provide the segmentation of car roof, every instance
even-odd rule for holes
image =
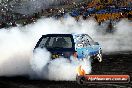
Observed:
[[[71,37],[76,38],[77,36],[81,36],[86,35],[91,39],[93,39],[87,34],[79,34],[73,33],[75,34],[48,34],[41,36],[44,37],[53,37],[62,36],[63,38],[63,36],[67,37]]]
[[[72,34],[45,34],[47,35],[43,35],[42,37],[73,37]]]
[[[59,36],[63,35],[61,36],[70,35],[74,35],[72,36],[79,35],[89,35],[87,34],[76,34],[72,33],[74,34],[47,34],[44,36]]]

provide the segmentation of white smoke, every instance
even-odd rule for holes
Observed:
[[[132,50],[131,46],[132,46],[131,34],[132,34],[131,26],[131,22],[128,22],[128,20],[123,20],[118,23],[115,27],[116,31],[114,34],[108,34],[104,35],[99,33],[96,31],[99,27],[97,23],[91,18],[85,21],[84,20],[80,20],[77,22],[74,18],[70,17],[60,20],[56,20],[52,18],[43,18],[37,21],[36,23],[28,25],[24,27],[15,27],[7,29],[0,29],[0,76],[6,76],[25,75],[31,75],[35,71],[37,75],[41,78],[44,78],[52,80],[73,80],[75,77],[75,67],[78,65],[70,64],[68,63],[66,59],[62,58],[61,59],[57,59],[50,64],[49,66],[45,66],[49,60],[50,53],[41,50],[39,50],[38,54],[33,54],[33,50],[37,42],[41,36],[45,34],[60,33],[86,33],[93,37],[95,41],[99,41],[99,42],[102,46],[104,53],[106,52],[110,52]],[[65,72],[67,69],[73,71],[70,71],[70,74]],[[47,78],[45,77],[47,72],[48,74]],[[59,76],[58,73],[55,74],[56,73],[54,72],[59,72]],[[41,53],[45,52],[45,54]],[[45,60],[45,62],[42,61]],[[60,66],[60,68],[57,67]],[[66,65],[67,67],[64,66]],[[54,69],[57,68],[59,69]],[[90,68],[89,71],[90,73]]]
[[[28,25],[24,27],[15,27],[7,29],[1,29],[0,32],[0,42],[1,40],[0,49],[0,59],[1,57],[0,64],[0,76],[7,76],[24,75],[28,75],[32,74],[33,71],[32,70],[33,66],[31,69],[30,62],[31,57],[32,59],[33,53],[34,52],[32,52],[37,42],[42,35],[51,33],[74,33],[74,31],[77,32],[79,31],[80,32],[77,28],[79,27],[82,31],[83,32],[87,31],[83,28],[83,27],[80,21],[79,23],[74,20],[74,18],[68,17],[67,19],[61,20],[57,20],[50,18],[43,18],[39,20],[38,21],[37,23]],[[89,25],[94,25],[90,23],[93,22],[91,19],[91,22],[89,21],[88,22]],[[89,28],[94,26],[89,26],[85,27],[90,29],[92,28]],[[83,21],[82,21],[83,23],[85,22]],[[61,78],[62,77],[58,78],[61,79]],[[38,59],[39,61],[39,56]],[[45,58],[47,58],[46,56]],[[43,66],[42,64],[41,66]],[[71,67],[70,65],[69,67]],[[74,30],[71,30],[72,29]],[[63,70],[62,71],[63,73]]]
[[[26,34],[22,32],[22,31],[18,29],[20,28],[12,28],[8,30],[6,29],[1,29],[0,32],[0,76],[6,75],[4,76],[17,75],[23,75],[27,74],[30,70],[29,67],[30,67],[29,63],[29,59],[31,55],[31,48],[30,50],[31,46],[29,42],[31,42],[25,38],[27,38]]]
[[[101,34],[99,33],[96,35],[95,40],[99,40],[98,41],[102,46],[103,51],[104,53],[109,52],[125,51],[132,51],[132,46],[131,48],[132,44],[132,38],[130,37],[132,34],[132,29],[131,31],[132,23],[132,22],[129,21],[125,19],[123,19],[119,22],[115,24],[117,25],[114,25],[114,28],[115,32],[113,34]],[[103,31],[103,33],[104,33],[105,30],[107,30],[103,28],[107,28],[106,24],[105,27],[104,25],[102,29]]]
[[[59,58],[52,60],[51,61],[50,54],[46,49],[42,48],[37,48],[34,53],[34,55],[32,59],[31,60],[31,64],[33,71],[35,71],[37,75],[37,77],[39,77],[41,79],[56,80],[72,80],[72,81],[76,79],[76,76],[78,72],[77,73],[77,69],[79,66],[83,66],[82,67],[88,74],[91,73],[91,64],[89,60],[89,59],[84,60],[86,61],[80,60],[80,61],[71,56],[70,60],[67,58]]]
[[[30,62],[32,67],[33,71],[35,71],[37,76],[40,78],[44,78],[41,76],[43,76],[43,72],[48,72],[46,71],[48,70],[44,71],[44,68],[50,60],[50,53],[45,49],[37,48],[34,52],[33,58],[32,58]],[[47,75],[46,73],[45,75]]]

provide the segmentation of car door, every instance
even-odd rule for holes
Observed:
[[[86,47],[78,47],[76,50],[78,54],[78,58],[86,58],[94,52],[92,47],[90,45]]]
[[[88,36],[83,35],[83,39],[82,37],[81,39],[78,43],[77,41],[76,48],[76,50],[78,54],[78,58],[87,58],[88,56],[92,56],[97,54],[99,50],[99,44],[95,42]]]
[[[91,45],[88,39],[83,39],[79,41],[78,41],[76,45],[76,50],[78,54],[78,58],[87,58],[87,57],[95,52],[94,49],[95,48],[97,47],[91,46]]]

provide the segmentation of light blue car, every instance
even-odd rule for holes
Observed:
[[[101,62],[102,60],[102,51],[101,47],[98,42],[96,42],[87,34],[46,34],[48,35],[43,35],[39,40],[35,48],[42,47],[40,48],[44,48],[44,47],[50,52],[51,52],[52,56],[51,54],[51,59],[59,58],[60,57],[69,58],[70,61],[70,57],[73,56],[80,60],[86,58],[90,57],[91,59],[92,57],[92,61],[96,61]]]
[[[77,51],[78,59],[87,58],[90,56],[92,59],[97,61],[100,62],[102,61],[102,51],[101,47],[98,42],[96,42],[87,34],[77,34],[73,35],[73,36],[75,44],[75,51]]]

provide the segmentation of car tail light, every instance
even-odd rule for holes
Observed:
[[[77,52],[74,52],[73,55],[76,59],[77,57]]]

